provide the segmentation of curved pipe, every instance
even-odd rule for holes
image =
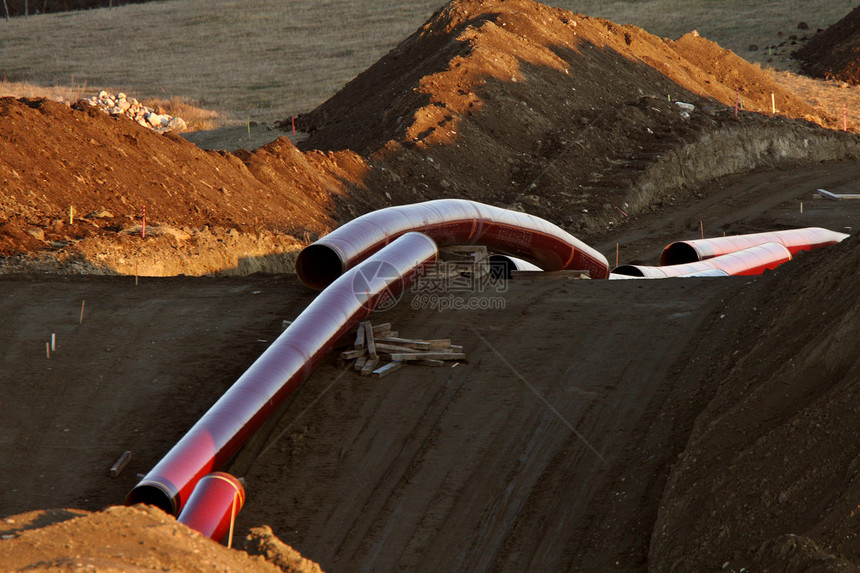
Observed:
[[[757,275],[792,259],[791,254],[787,248],[780,243],[771,242],[754,246],[749,248],[701,261],[689,263],[656,267],[635,265],[622,265],[613,270],[613,274],[620,274],[637,277],[652,278],[662,278],[692,276],[703,276],[703,272],[721,271],[729,275]],[[719,276],[711,273],[706,276]]]
[[[489,262],[492,275],[498,278],[511,279],[514,271],[541,271],[541,268],[525,260],[506,255],[496,254],[489,255]]]
[[[774,242],[784,245],[793,255],[800,251],[813,249],[838,243],[848,237],[849,235],[821,228],[811,227],[799,229],[721,237],[675,242],[664,248],[660,258],[660,265],[675,265],[704,260],[744,249],[765,243]]]
[[[420,233],[407,233],[379,252],[344,274],[319,295],[135,487],[127,496],[125,504],[145,503],[154,505],[173,515],[179,514],[197,483],[204,475],[224,466],[243,444],[298,385],[305,380],[344,335],[382,301],[389,301],[403,289],[425,265],[437,259],[437,247],[433,240]]]
[[[443,199],[414,204],[391,207],[368,213],[345,224],[301,251],[296,261],[296,272],[304,284],[312,288],[322,289],[350,268],[381,248],[395,238],[409,231],[417,231],[427,234],[441,246],[456,244],[480,244],[498,252],[525,259],[548,271],[565,269],[588,270],[592,279],[608,279],[609,266],[604,256],[555,225],[541,218],[472,201],[456,199]]]
[[[202,477],[197,484],[179,516],[177,521],[218,542],[224,538],[245,502],[245,491],[240,481],[230,474],[223,472],[215,472]]]

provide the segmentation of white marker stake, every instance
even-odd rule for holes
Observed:
[[[51,351],[55,351],[56,349],[56,334],[54,333],[52,333],[51,338]]]

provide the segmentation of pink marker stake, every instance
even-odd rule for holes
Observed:
[[[141,234],[142,238],[145,238],[146,221],[146,217],[145,206],[143,206],[142,209],[142,229]]]
[[[294,135],[296,134],[295,121],[295,117],[293,116],[291,116],[292,131],[292,135]]]

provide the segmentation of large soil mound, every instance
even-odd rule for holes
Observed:
[[[142,275],[199,274],[238,267],[244,257],[250,270],[265,270],[266,258],[297,249],[299,240],[307,240],[327,231],[333,223],[329,215],[331,196],[342,192],[345,182],[359,179],[363,171],[363,162],[352,153],[329,154],[301,153],[284,137],[254,152],[206,152],[177,136],[160,135],[124,117],[110,116],[88,106],[70,107],[52,101],[2,98],[0,102],[0,177],[4,189],[0,201],[0,256],[7,257],[7,269],[20,259],[42,261],[52,271],[51,261],[58,261],[74,272],[132,274],[137,266]],[[142,230],[144,210],[149,228]]]
[[[788,267],[781,268],[761,282],[756,296],[738,298],[730,304],[690,360],[681,384],[708,380],[717,385],[715,397],[699,416],[686,448],[670,475],[651,543],[651,570],[716,570],[724,564],[714,562],[715,555],[728,557],[732,570],[803,571],[857,571],[860,564],[860,538],[857,534],[857,489],[860,484],[860,460],[855,443],[860,400],[860,360],[857,353],[860,322],[860,242],[856,237],[835,247],[804,256]],[[723,324],[735,320],[733,328]],[[737,340],[727,348],[726,340]]]
[[[528,0],[478,2],[459,0],[438,11],[429,22],[313,112],[299,118],[300,126],[311,133],[301,148],[328,150],[352,149],[371,159],[365,190],[351,194],[338,208],[342,219],[380,206],[381,193],[398,203],[443,196],[464,197],[525,210],[551,219],[586,239],[607,226],[684,194],[691,184],[765,164],[811,159],[821,153],[841,155],[824,131],[786,117],[804,119],[831,126],[835,122],[776,84],[764,71],[692,32],[675,41],[659,38],[639,29],[544,6]],[[742,109],[760,112],[733,114],[738,96]],[[679,101],[695,105],[693,112],[675,103]],[[767,117],[775,104],[780,117]]]
[[[803,70],[812,76],[840,80],[856,85],[860,84],[860,7],[857,7],[840,21],[815,36],[794,55],[800,60]]]

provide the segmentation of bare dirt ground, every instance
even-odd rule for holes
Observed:
[[[752,349],[747,340],[783,337],[768,321],[787,312],[783,297],[769,305],[766,299],[787,281],[803,296],[790,303],[802,325],[821,292],[816,285],[830,254],[805,255],[779,273],[759,279],[648,281],[511,281],[503,310],[462,313],[412,309],[409,292],[398,307],[373,319],[393,322],[406,335],[453,338],[468,348],[469,362],[448,370],[410,368],[378,381],[325,364],[299,391],[256,459],[243,462],[249,500],[238,521],[238,537],[262,524],[328,571],[383,570],[604,570],[644,570],[653,559],[678,559],[648,550],[662,499],[670,523],[718,523],[760,511],[755,506],[717,508],[707,521],[692,517],[661,494],[698,420],[720,386],[712,374],[734,366]],[[233,279],[112,278],[31,276],[2,279],[2,368],[3,458],[19,461],[2,466],[0,504],[8,515],[52,506],[94,511],[117,502],[172,444],[280,332],[280,321],[297,315],[311,297],[292,276]],[[643,259],[653,258],[665,241],[647,230],[674,224],[665,234],[695,236],[688,223],[704,219],[707,227],[757,231],[794,223],[831,226],[857,220],[859,205],[811,200],[811,190],[820,186],[846,193],[859,173],[854,163],[786,173],[770,172],[720,182],[703,191],[705,201],[695,200],[625,229],[616,238]],[[727,543],[683,550],[693,569],[718,569],[725,561],[751,559],[746,551],[781,533],[805,535],[853,560],[859,549],[850,537],[819,537],[815,518],[802,525],[764,518],[733,529]],[[129,550],[118,547],[93,550],[82,523],[72,548],[57,547],[56,559],[100,559]],[[786,483],[793,479],[786,468],[814,465],[810,452],[785,450],[783,463],[772,469]],[[0,560],[10,563],[30,538],[25,534],[0,543]],[[116,480],[106,470],[126,448],[135,452],[131,466]],[[161,563],[184,568],[185,553],[162,553]],[[844,312],[816,319],[815,333],[828,333],[827,320],[843,320]],[[806,397],[817,395],[815,371],[805,373]],[[558,417],[522,382],[525,378],[563,417]],[[57,332],[58,350],[46,359],[44,345]],[[794,418],[787,414],[768,422],[775,431]],[[734,462],[731,478],[743,480],[749,474]],[[787,509],[801,510],[808,503],[794,497]],[[671,536],[673,548],[687,538],[678,530]],[[776,480],[758,466],[757,479]],[[840,497],[845,482],[827,495]],[[696,524],[708,536],[715,530]]]
[[[254,151],[207,153],[176,137],[155,135],[132,122],[43,100],[0,99],[0,240],[4,274],[0,282],[0,509],[0,564],[8,570],[273,570],[314,570],[311,562],[286,565],[288,552],[262,525],[327,571],[569,571],[852,570],[860,561],[856,515],[857,311],[857,240],[804,256],[763,277],[650,281],[513,280],[504,292],[465,295],[502,297],[504,310],[442,312],[412,293],[373,321],[392,321],[405,336],[452,338],[467,349],[469,361],[447,369],[409,367],[378,381],[324,363],[228,469],[246,480],[249,501],[237,520],[236,544],[267,556],[267,562],[204,540],[154,509],[113,507],[250,364],[313,297],[291,274],[223,277],[228,272],[289,269],[289,253],[346,219],[386,205],[439,197],[465,197],[536,213],[558,223],[619,262],[652,262],[671,240],[804,226],[856,229],[860,202],[813,200],[815,188],[855,194],[860,150],[856,134],[834,131],[838,121],[775,83],[770,75],[697,35],[670,42],[629,27],[524,2],[455,2],[322,106],[299,119],[310,135],[298,148],[286,139]],[[133,451],[132,464],[116,479],[106,471],[125,450]],[[747,107],[736,118],[731,107],[740,89]],[[144,239],[139,207],[147,205],[149,233]],[[772,92],[781,104],[776,118],[768,115]],[[696,105],[686,118],[675,100]],[[46,355],[51,334],[57,335],[57,350]],[[181,273],[208,277],[147,277]]]

